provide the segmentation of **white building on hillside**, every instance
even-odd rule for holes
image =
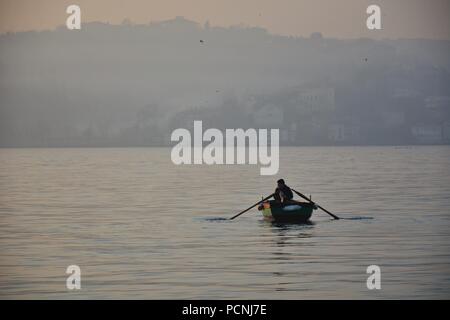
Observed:
[[[299,91],[298,97],[305,111],[312,112],[333,111],[335,108],[335,92],[333,88],[301,88]]]

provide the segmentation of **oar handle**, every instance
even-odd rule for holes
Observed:
[[[331,216],[335,219],[337,220],[340,219],[339,217],[333,214],[319,205],[312,201],[304,195],[301,193],[291,188],[291,190],[295,192],[298,195],[309,202],[315,205],[322,210]]]

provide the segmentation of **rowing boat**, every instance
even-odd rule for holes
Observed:
[[[266,201],[262,202],[258,208],[258,210],[262,211],[263,217],[267,220],[277,222],[303,223],[307,222],[310,218],[313,212],[313,210],[317,209],[315,205],[311,203],[304,202],[292,201],[286,204],[282,203],[273,200],[271,201]]]

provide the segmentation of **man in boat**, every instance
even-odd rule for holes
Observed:
[[[280,178],[277,182],[277,187],[275,190],[274,195],[274,199],[278,202],[279,202],[283,203],[288,202],[293,199],[293,194],[291,189],[286,185],[284,180]]]

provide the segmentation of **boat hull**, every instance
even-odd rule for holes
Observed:
[[[262,204],[261,209],[263,215],[265,219],[276,222],[299,223],[305,223],[309,221],[315,208],[314,204],[299,202],[291,203],[286,205],[282,205],[274,201],[267,201]]]

